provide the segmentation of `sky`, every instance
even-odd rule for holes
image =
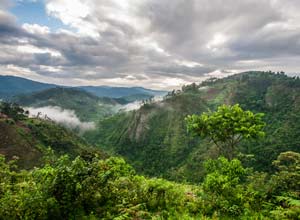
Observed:
[[[283,71],[290,75],[300,75],[300,0],[134,0],[0,0],[0,75],[14,75],[44,82],[66,85],[99,85],[122,86],[141,86],[154,89],[173,89],[192,82],[199,82],[210,77],[221,77],[236,73],[250,70]]]

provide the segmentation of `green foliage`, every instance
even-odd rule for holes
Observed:
[[[299,174],[299,109],[299,80],[289,78],[281,74],[268,73],[264,75],[255,72],[234,76],[220,80],[215,79],[204,83],[207,87],[195,84],[184,88],[184,92],[175,92],[162,102],[148,104],[137,111],[117,115],[100,121],[97,131],[85,134],[93,143],[104,145],[114,153],[124,155],[137,169],[138,173],[143,172],[157,177],[162,176],[172,179],[195,181],[197,185],[180,184],[157,178],[150,179],[136,174],[135,170],[120,157],[112,157],[104,160],[99,156],[95,156],[93,150],[88,148],[85,142],[70,132],[52,123],[25,117],[16,121],[6,115],[1,115],[0,124],[0,141],[1,152],[5,152],[10,161],[6,163],[4,157],[0,156],[0,219],[160,219],[300,219]],[[270,125],[266,125],[266,139],[254,142],[240,142],[239,149],[244,153],[254,153],[254,158],[247,165],[253,164],[253,169],[244,167],[241,161],[232,158],[233,151],[228,154],[229,160],[222,156],[215,160],[206,158],[216,158],[218,153],[208,140],[192,139],[186,134],[184,119],[187,115],[200,114],[219,105],[222,100],[226,103],[241,100],[241,106],[255,112],[261,111],[266,113],[265,118]],[[222,106],[214,113],[206,113],[201,123],[206,120],[211,127],[199,130],[198,121],[201,116],[190,116],[188,120],[198,135],[205,137],[210,129],[217,143],[236,147],[239,137],[251,139],[262,135],[263,124],[260,114],[244,111],[238,105],[234,106]],[[21,158],[37,152],[43,152],[39,157],[46,155],[39,168],[22,171],[16,166],[18,158],[13,156],[16,151],[22,161],[30,161],[35,157]],[[262,167],[271,170],[272,163],[274,172],[262,172],[254,171]],[[280,89],[287,97],[282,101],[278,100]],[[56,154],[68,154],[57,159]],[[257,91],[249,91],[257,86]],[[292,90],[294,95],[288,95]]]
[[[18,121],[24,119],[29,113],[30,112],[26,111],[17,104],[14,103],[0,102],[0,113],[6,115],[6,116],[11,118],[15,121]]]
[[[275,201],[282,205],[276,207],[276,209],[270,212],[272,216],[275,219],[292,219],[296,220],[300,218],[300,198],[294,198],[287,196],[277,196]]]
[[[24,106],[37,107],[54,106],[58,106],[64,109],[69,109],[74,111],[81,121],[96,121],[100,119],[111,115],[115,113],[116,109],[115,105],[119,103],[115,99],[103,97],[98,97],[80,89],[68,88],[64,88],[56,87],[58,88],[53,88],[31,94],[20,95],[14,98],[14,101]]]
[[[296,172],[300,172],[300,154],[296,152],[288,151],[289,152],[285,152],[281,153],[275,161],[273,161],[273,165],[276,166],[279,171],[285,171]]]
[[[104,156],[106,155],[99,150],[93,148],[82,139],[72,132],[65,128],[54,123],[54,122],[33,118],[28,118],[23,109],[17,105],[9,104],[3,104],[5,111],[1,111],[0,120],[0,152],[6,155],[7,159],[11,160],[16,157],[18,157],[17,163],[20,169],[28,169],[42,164],[42,158],[47,152],[48,147],[51,147],[56,155],[68,154],[71,158],[75,158],[76,156],[84,154],[87,156],[91,153],[97,153]],[[2,113],[6,111],[6,114]]]
[[[103,160],[96,156],[86,160],[80,157],[70,160],[67,155],[56,159],[50,151],[46,164],[42,167],[27,171],[17,171],[14,162],[5,163],[4,156],[0,156],[0,219],[111,219],[233,219],[268,219],[268,215],[275,219],[299,219],[299,199],[296,192],[288,188],[279,192],[274,191],[271,195],[269,190],[273,183],[273,178],[269,179],[264,175],[253,175],[241,165],[240,161],[236,159],[229,161],[223,157],[205,162],[206,174],[204,181],[200,186],[180,184],[156,178],[150,179],[135,174],[133,168],[120,158],[113,157]],[[247,176],[251,177],[247,182]]]
[[[173,183],[159,179],[145,179],[144,177],[135,175],[134,171],[123,159],[117,158],[112,158],[105,160],[100,160],[96,157],[91,161],[86,161],[79,157],[72,161],[67,156],[63,156],[51,164],[47,164],[43,167],[28,171],[17,172],[11,171],[10,165],[5,163],[3,157],[0,157],[1,177],[0,206],[0,219],[91,219],[131,219],[140,218],[144,219],[161,218],[180,218],[184,216],[189,219],[197,216],[199,207],[198,199],[194,197],[192,191],[187,194],[187,190],[192,190],[190,187]]]
[[[212,142],[217,145],[223,155],[230,159],[232,159],[234,155],[234,151],[236,148],[238,143],[244,138],[248,139],[252,138],[252,139],[260,137],[264,135],[263,129],[265,125],[262,119],[263,114],[255,114],[250,111],[245,111],[237,104],[233,106],[229,106],[223,105],[218,107],[217,111],[208,113],[204,113],[200,115],[189,115],[186,119],[188,130],[194,134],[199,136],[203,138],[209,137]]]
[[[221,214],[226,214],[230,215],[237,216],[241,214],[243,210],[243,205],[245,193],[243,192],[243,188],[241,184],[242,180],[246,177],[247,169],[243,168],[239,160],[235,159],[228,161],[225,157],[221,157],[216,160],[209,160],[205,162],[205,166],[207,173],[203,183],[203,188],[208,197],[206,201],[210,207],[211,211],[219,210]]]
[[[273,210],[269,212],[276,219],[299,219],[300,215],[300,191],[299,193],[300,185],[300,154],[295,152],[288,151],[280,154],[274,162],[273,160],[273,164],[277,169],[279,171],[272,175],[269,181],[267,194],[271,199],[269,206],[271,206]]]
[[[134,167],[137,171],[152,176],[167,177],[174,180],[182,178],[182,173],[179,169],[180,164],[189,159],[188,157],[194,146],[200,142],[186,135],[186,130],[184,122],[185,112],[190,113],[188,106],[194,105],[200,112],[203,108],[203,102],[195,97],[183,96],[174,98],[177,100],[169,100],[162,108],[160,103],[148,105],[152,108],[144,105],[140,110],[126,113],[119,114],[101,121],[97,124],[97,129],[86,133],[84,136],[90,143],[98,145],[103,149],[125,157]],[[197,181],[200,175],[194,170],[189,171]]]
[[[278,194],[284,192],[288,190],[292,192],[299,193],[300,179],[300,153],[288,151],[289,152],[284,152],[279,155],[275,161],[273,161],[273,165],[277,168],[278,172],[274,175],[272,176],[271,181],[272,184],[270,189],[272,193],[274,193]]]
[[[218,106],[225,104],[232,106],[239,103],[240,108],[251,111],[255,115],[260,112],[264,114],[263,120],[266,124],[264,129],[265,137],[260,139],[249,139],[240,142],[235,150],[246,155],[254,155],[249,161],[242,160],[243,164],[253,167],[255,171],[272,172],[276,171],[272,163],[281,152],[290,151],[299,152],[300,136],[300,79],[289,77],[281,73],[259,72],[247,72],[220,79],[213,79],[202,83],[184,87],[182,91],[173,91],[159,103],[153,103],[133,112],[115,115],[100,121],[97,125],[97,129],[89,132],[84,135],[89,142],[113,153],[124,157],[140,173],[152,176],[158,176],[178,181],[200,182],[204,177],[203,161],[209,158],[216,158],[221,154],[215,145],[207,139],[197,137],[193,138],[187,133],[184,118],[188,115],[200,115],[205,112],[215,112]]]

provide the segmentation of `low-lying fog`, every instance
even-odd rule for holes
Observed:
[[[30,113],[31,118],[32,117],[36,117],[39,115],[40,118],[44,118],[46,119],[48,118],[71,129],[79,129],[83,132],[88,130],[95,129],[95,125],[94,122],[82,122],[76,115],[74,110],[64,109],[60,107],[56,106],[46,106],[44,107],[37,107],[39,108],[30,107],[26,108]]]

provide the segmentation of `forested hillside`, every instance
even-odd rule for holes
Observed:
[[[95,121],[97,120],[113,114],[117,111],[118,100],[106,97],[98,97],[89,93],[79,89],[69,88],[62,88],[58,87],[31,94],[23,95],[16,96],[13,101],[23,106],[36,108],[40,107],[53,106],[57,106],[63,109],[74,110],[79,119],[83,121]]]
[[[46,141],[55,151],[49,148],[38,166],[30,170],[22,170],[15,164],[19,162],[17,157],[9,158],[9,152],[4,152],[6,158],[0,154],[0,219],[128,219],[265,219],[299,219],[300,213],[299,185],[300,177],[299,173],[300,153],[290,151],[281,153],[272,163],[276,171],[272,173],[256,172],[250,167],[245,168],[238,159],[232,158],[237,152],[230,151],[229,154],[224,154],[228,159],[222,156],[217,159],[207,159],[204,163],[204,171],[203,180],[193,185],[172,182],[156,178],[146,178],[135,173],[134,169],[121,158],[111,157],[103,160],[103,155],[96,151],[82,151],[82,155],[70,160],[74,152],[66,151],[64,156],[57,157],[54,152],[61,150],[59,146],[76,148],[76,145],[69,145],[67,136],[61,138],[53,133],[53,129],[63,133],[53,125],[45,130],[38,127],[40,131],[38,140],[42,142]],[[243,110],[238,106],[221,105],[216,111],[205,114],[187,116],[186,121],[189,130],[200,136],[211,136],[217,144],[225,149],[231,145],[228,139],[237,140],[241,137],[254,139],[264,135],[263,129],[265,125],[261,118],[262,114]],[[32,119],[28,119],[25,112],[19,106],[2,103],[1,108],[1,117],[4,122],[19,127],[11,127],[17,129],[26,126],[28,122],[33,123]],[[73,135],[69,134],[70,139],[80,144]],[[9,149],[13,150],[17,147],[7,143]],[[18,143],[22,144],[22,139],[18,139]],[[38,120],[40,124],[44,124],[44,121]],[[11,130],[5,126],[4,130]],[[16,130],[15,134],[22,132]],[[11,139],[16,137],[7,137]]]
[[[85,136],[87,140],[113,153],[124,156],[139,172],[149,175],[165,177],[173,180],[199,182],[203,177],[203,163],[206,159],[219,157],[219,153],[213,144],[205,139],[193,138],[187,131],[184,119],[189,114],[198,114],[208,111],[213,111],[222,104],[234,104],[239,103],[243,109],[264,113],[263,119],[266,123],[265,132],[265,137],[254,141],[244,141],[240,143],[241,159],[246,166],[253,166],[255,170],[266,171],[273,171],[272,162],[282,152],[290,150],[299,152],[300,140],[300,79],[288,77],[282,73],[260,72],[247,72],[222,79],[211,79],[199,84],[184,86],[181,91],[174,91],[168,94],[163,101],[144,105],[141,109],[128,113],[123,113],[100,121],[96,130],[88,132]]]
[[[5,155],[7,160],[16,160],[18,165],[22,170],[24,168],[29,169],[42,164],[42,158],[49,153],[49,148],[51,148],[56,156],[67,154],[72,158],[73,158],[79,155],[85,155],[97,153],[102,155],[102,152],[93,148],[78,136],[67,129],[57,124],[52,121],[38,118],[28,118],[28,112],[25,111],[17,105],[6,103],[0,103],[0,154]]]
[[[0,186],[0,219],[187,219],[299,219],[300,211],[299,184],[300,180],[299,169],[300,160],[299,147],[299,79],[290,78],[282,74],[252,72],[233,76],[223,79],[212,79],[197,85],[184,86],[182,90],[170,92],[162,102],[147,102],[138,110],[109,117],[100,121],[96,129],[85,134],[85,138],[110,153],[123,155],[128,162],[121,158],[110,157],[101,150],[95,149],[71,131],[59,126],[47,118],[28,118],[29,113],[17,105],[2,102],[0,106],[0,155]],[[181,183],[156,178],[161,176]],[[42,103],[42,99],[38,95],[35,99]],[[141,174],[154,176],[155,178],[146,177]],[[78,92],[79,99],[83,93]]]

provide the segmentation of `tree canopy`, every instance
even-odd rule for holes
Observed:
[[[266,124],[262,121],[263,113],[258,113],[256,114],[250,111],[245,111],[237,104],[232,106],[228,105],[223,105],[218,107],[217,111],[213,112],[207,112],[200,115],[190,115],[186,117],[187,126],[188,130],[195,135],[199,136],[203,138],[209,138],[220,150],[223,155],[229,159],[233,158],[235,149],[238,143],[243,139],[251,139],[260,137],[265,135],[263,129]]]

